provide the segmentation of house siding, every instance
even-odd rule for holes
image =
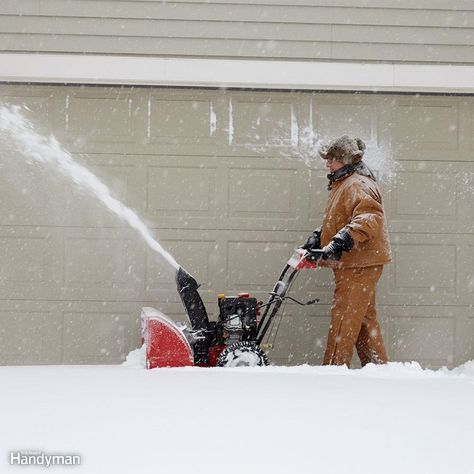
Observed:
[[[183,57],[261,58],[287,60],[323,60],[373,62],[415,62],[473,64],[474,60],[474,3],[470,1],[422,1],[414,2],[390,0],[380,1],[299,1],[295,3],[275,0],[252,2],[239,0],[199,1],[194,0],[165,2],[122,0],[109,1],[89,0],[24,0],[20,2],[7,0],[0,3],[0,52],[17,52],[145,55]]]

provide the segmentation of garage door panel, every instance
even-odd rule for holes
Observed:
[[[277,219],[292,219],[297,215],[295,206],[297,190],[296,183],[297,173],[294,169],[282,170],[277,170],[270,168],[254,168],[250,170],[243,168],[230,168],[228,177],[229,188],[229,197],[228,206],[229,218],[261,218],[266,220]],[[257,200],[255,195],[257,191]]]
[[[49,311],[30,311],[37,305],[31,304],[28,310],[0,310],[0,364],[9,365],[17,365],[58,364],[62,362],[62,336],[61,313]]]
[[[122,360],[123,352],[127,353],[140,344],[139,314],[141,304],[134,302],[80,301],[46,301],[39,299],[5,300],[1,302],[0,320],[0,364],[12,365],[24,364],[99,363],[115,363]],[[65,322],[77,333],[78,339],[74,341],[74,332],[65,333]],[[75,355],[76,351],[82,353],[81,358]],[[101,349],[108,351],[109,355],[102,353]]]
[[[140,197],[139,214],[144,217],[150,225],[161,228],[206,228],[217,229],[223,213],[221,209],[226,202],[224,189],[225,173],[219,163],[220,158],[203,156],[154,156],[142,157],[138,159],[139,165],[138,173],[142,176],[142,183],[137,183],[140,188],[135,194]]]
[[[135,125],[136,118],[140,113],[144,114],[138,94],[133,91],[125,91],[121,92],[113,88],[74,88],[69,90],[66,97],[64,131],[69,140],[68,146],[72,151],[77,152],[87,151],[94,152],[94,143],[104,143],[111,142],[116,144],[136,143],[140,139],[135,134],[136,130],[141,135],[140,131]]]
[[[132,300],[141,295],[143,285],[142,280],[144,258],[143,254],[145,245],[131,229],[106,229],[62,228],[58,237],[58,246],[55,250],[55,258],[59,263],[57,272],[60,278],[57,290],[59,294],[58,299],[63,300],[71,299],[75,300],[120,301]]]
[[[398,219],[424,219],[432,221],[435,220],[445,222],[446,220],[457,221],[457,177],[453,174],[449,175],[426,171],[421,172],[404,172],[399,174],[399,183],[394,193],[393,206],[391,217]]]
[[[456,245],[398,244],[393,249],[395,264],[393,265],[394,275],[392,290],[397,291],[408,292],[412,291],[419,295],[426,292],[455,292],[456,288]],[[418,265],[419,260],[424,262],[423,266]]]
[[[271,290],[293,250],[298,244],[298,234],[293,232],[277,233],[270,231],[236,231],[229,234],[224,231],[227,266],[226,270],[227,282],[227,289],[235,292],[248,290],[257,291],[263,291],[266,295]]]
[[[111,98],[97,98],[70,96],[69,100],[67,122],[67,129],[68,133],[74,136],[86,136],[89,141],[106,141],[113,140],[123,142],[133,141],[131,134],[131,113],[129,101],[126,97],[121,99]]]
[[[257,158],[252,157],[226,158],[223,163],[226,168],[226,177],[223,190],[224,194],[223,199],[220,203],[224,219],[218,222],[219,227],[232,229],[263,230],[273,230],[277,228],[281,228],[291,231],[308,226],[308,192],[310,185],[308,171],[292,161],[278,156],[268,155]]]
[[[136,121],[143,124],[143,128],[146,132],[143,141],[137,145],[140,153],[162,155],[180,155],[187,156],[198,155],[210,157],[222,154],[229,153],[228,147],[232,140],[229,125],[231,121],[229,107],[230,99],[225,92],[205,91],[190,91],[160,90],[152,89],[142,96],[143,104],[136,114]]]
[[[255,146],[257,151],[262,146],[268,146],[297,145],[299,137],[299,124],[303,124],[305,117],[305,111],[309,109],[303,105],[301,95],[291,94],[256,94],[252,96],[241,93],[233,93],[229,105],[229,131],[231,138],[229,144],[244,145],[251,149]]]
[[[67,237],[64,243],[65,265],[64,269],[65,283],[71,286],[92,287],[119,287],[124,285],[127,280],[126,276],[127,272],[125,267],[126,257],[133,242],[118,238],[114,239],[99,237]],[[96,257],[100,255],[100,260]]]
[[[392,240],[393,262],[386,268],[384,284],[384,302],[395,305],[412,304],[429,305],[454,306],[471,305],[472,296],[467,287],[470,276],[469,254],[468,245],[472,245],[472,236],[465,235],[403,234],[394,234]]]
[[[403,162],[392,186],[385,195],[385,207],[387,211],[390,230],[396,232],[466,233],[471,230],[473,222],[470,218],[474,211],[471,202],[474,191],[470,183],[473,175],[472,168],[472,163],[446,163],[423,161]]]
[[[347,134],[361,138],[365,141],[368,146],[376,147],[378,142],[378,132],[379,122],[377,101],[369,96],[362,98],[355,98],[352,96],[337,95],[318,98],[313,98],[313,114],[316,133],[318,137],[324,140],[332,139],[334,137]]]
[[[149,166],[147,170],[147,214],[170,215],[185,218],[189,216],[197,216],[209,218],[214,218],[216,214],[216,169],[211,167],[204,168],[198,165],[194,167],[188,166],[162,166],[158,167]]]
[[[285,242],[268,240],[262,241],[244,241],[238,240],[234,241],[230,240],[227,244],[228,257],[229,265],[227,277],[227,288],[244,288],[253,289],[263,286],[270,288],[276,281],[275,275],[277,275],[283,266],[282,263],[286,261],[294,246],[292,241]]]
[[[327,334],[329,327],[329,317],[322,316],[318,317],[305,315],[301,315],[298,311],[293,308],[285,313],[279,327],[277,323],[269,339],[273,346],[269,353],[271,360],[284,365],[292,365],[307,364],[318,365],[322,363],[326,342]]]
[[[1,279],[4,284],[21,283],[44,282],[49,272],[47,271],[48,262],[45,261],[45,252],[47,244],[47,238],[43,237],[28,237],[20,238],[16,236],[10,237],[2,237],[0,241],[0,265],[2,277]],[[28,262],[28,266],[23,267],[19,265],[18,255],[20,255]]]
[[[57,279],[55,255],[53,247],[57,242],[49,229],[32,227],[17,228],[13,227],[2,227],[0,235],[0,297],[5,298],[16,298],[21,299],[35,296],[46,295],[52,296],[57,294]]]
[[[393,146],[400,158],[406,160],[419,160],[424,158],[428,160],[446,160],[446,153],[451,159],[454,153],[456,157],[461,147],[459,134],[460,110],[460,101],[452,98],[446,99],[434,97],[416,98],[397,98],[392,111],[393,135]]]
[[[226,107],[222,106],[222,98],[214,93],[203,91],[199,93],[186,92],[178,93],[151,93],[148,104],[148,138],[150,144],[171,144],[216,145],[218,140],[222,138],[222,134],[228,127],[229,116],[225,112]]]
[[[436,317],[398,316],[392,311],[389,320],[389,335],[387,339],[387,344],[390,350],[392,360],[405,361],[419,360],[423,359],[426,366],[438,367],[442,365],[452,366],[454,361],[455,319],[446,317]]]
[[[111,363],[124,360],[129,350],[136,326],[136,316],[128,313],[115,312],[111,313],[101,312],[97,313],[81,312],[64,312],[63,317],[63,343],[67,351],[63,356],[62,363],[68,364]]]

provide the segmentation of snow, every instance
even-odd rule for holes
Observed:
[[[143,346],[132,351],[127,355],[125,362],[123,362],[122,366],[130,367],[145,368],[146,366],[146,352],[144,344]]]
[[[144,370],[139,351],[130,355],[126,366],[66,366],[0,367],[0,402],[2,427],[0,433],[3,461],[2,472],[18,471],[18,466],[8,466],[9,451],[35,450],[53,453],[81,455],[81,466],[69,467],[53,466],[54,473],[81,472],[90,474],[199,473],[313,473],[474,474],[474,404],[474,360],[452,370],[425,371],[416,363],[395,363],[356,370],[337,367],[191,368]],[[45,468],[29,466],[27,472],[37,472]]]
[[[177,270],[179,265],[170,253],[166,251],[152,235],[150,230],[132,209],[126,206],[112,195],[108,187],[84,166],[76,162],[70,152],[65,149],[53,135],[48,138],[40,134],[33,123],[26,119],[22,112],[22,108],[18,106],[1,106],[0,111],[0,133],[7,133],[8,137],[16,146],[18,150],[29,160],[50,165],[55,170],[65,176],[82,189],[94,196],[108,209],[138,232],[151,249],[161,254],[168,263]]]

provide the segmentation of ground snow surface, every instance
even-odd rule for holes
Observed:
[[[393,473],[402,474],[474,474],[474,360],[454,370],[425,371],[416,363],[395,363],[356,370],[337,367],[192,368],[144,370],[143,359],[139,351],[130,355],[125,366],[64,366],[0,367],[0,472],[45,472],[45,467],[9,466],[9,451],[42,451],[46,453],[81,454],[82,464],[76,467],[49,466],[48,472],[106,474],[240,473],[351,474]]]

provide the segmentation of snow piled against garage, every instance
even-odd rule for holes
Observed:
[[[73,467],[51,466],[55,473],[83,472],[88,474],[199,473],[322,473],[465,474],[474,472],[474,360],[452,370],[424,370],[416,363],[395,363],[352,370],[342,367],[316,367],[214,368],[210,369],[192,368],[144,370],[137,361],[126,366],[64,366],[0,367],[0,405],[2,425],[0,436],[2,472],[16,472],[19,468],[8,464],[9,451],[40,451],[51,454],[80,454],[82,465]],[[27,467],[28,472],[43,472],[44,467]]]

